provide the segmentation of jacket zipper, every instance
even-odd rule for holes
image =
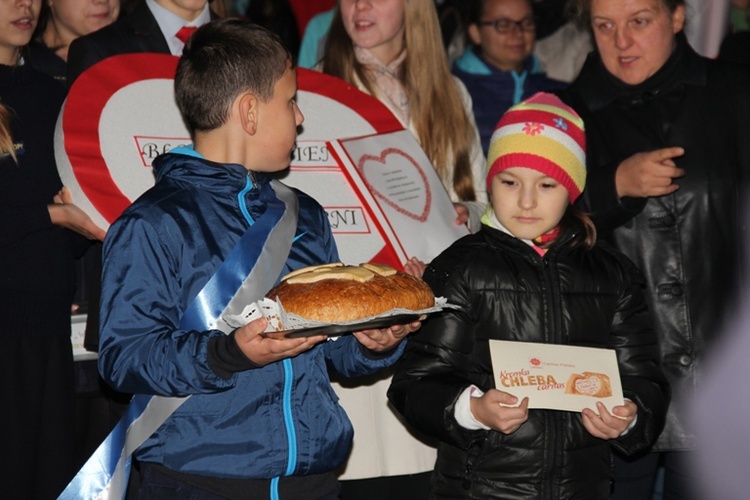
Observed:
[[[294,375],[294,371],[291,359],[287,358],[282,361],[283,370],[282,374],[283,386],[282,407],[288,447],[289,450],[288,455],[287,466],[284,475],[288,476],[294,473],[297,465],[297,438],[291,408],[291,403]],[[254,225],[254,221],[248,210],[246,202],[246,194],[256,187],[255,177],[252,171],[248,171],[245,187],[237,194],[238,202],[241,213],[250,226]],[[273,500],[279,500],[279,493],[278,488],[280,477],[274,477],[270,483],[270,498]]]
[[[546,255],[542,257],[543,267],[544,282],[547,289],[546,295],[549,300],[549,322],[550,328],[547,341],[556,344],[562,344],[563,339],[561,333],[559,303],[560,297],[556,290],[553,270],[548,258],[554,250],[550,249]],[[559,466],[559,450],[563,449],[562,443],[563,439],[563,428],[561,419],[557,413],[553,412],[547,412],[547,419],[551,420],[549,427],[552,429],[552,437],[549,441],[552,445],[550,456],[551,460],[548,470],[548,480],[546,483],[549,491],[543,491],[543,497],[553,499],[557,497],[555,493],[556,485],[556,472]]]
[[[250,226],[254,225],[254,220],[250,214],[246,202],[246,194],[252,190],[255,186],[255,181],[253,173],[249,170],[248,172],[245,185],[243,189],[237,194],[238,204],[241,212],[243,216]]]

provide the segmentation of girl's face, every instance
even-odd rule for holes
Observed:
[[[49,5],[55,27],[64,38],[75,38],[86,35],[110,24],[116,20],[120,6],[119,0],[49,0]]]
[[[491,193],[492,205],[495,215],[502,225],[518,238],[532,240],[548,232],[557,227],[564,214],[569,202],[569,196],[567,190],[554,179],[536,170],[523,167],[512,167],[498,173],[492,181]]]
[[[481,50],[484,57],[489,63],[505,71],[520,71],[523,67],[523,63],[533,50],[535,40],[534,15],[529,0],[490,0],[485,2],[481,21],[482,25],[471,24],[468,29],[468,34],[474,44],[481,46]],[[483,23],[498,21],[505,24],[511,23],[509,30],[502,28],[504,32],[498,32],[494,25]],[[526,23],[532,29],[523,29],[519,23]]]
[[[340,8],[344,26],[354,45],[367,49],[383,63],[388,64],[402,52],[404,45],[405,21],[405,4],[407,0],[340,0]]]
[[[640,84],[658,71],[666,62],[670,56],[675,44],[674,35],[682,30],[685,18],[685,7],[681,5],[674,12],[670,12],[661,0],[592,0],[591,7],[592,26],[598,50],[603,63],[608,72],[626,84],[633,85]]]
[[[0,64],[16,65],[20,48],[29,43],[37,23],[42,0],[0,0]]]

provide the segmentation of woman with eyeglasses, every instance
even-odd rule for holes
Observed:
[[[549,79],[542,70],[539,62],[532,54],[536,38],[536,26],[530,0],[470,0],[470,23],[467,29],[467,35],[472,44],[454,64],[452,71],[465,85],[472,99],[473,110],[484,152],[487,156],[490,140],[496,124],[508,108],[538,92],[563,88],[565,83]]]
[[[699,56],[689,45],[682,31],[686,21],[685,0],[576,0],[579,15],[592,29],[597,49],[589,57],[580,74],[563,98],[581,115],[586,124],[588,181],[583,195],[583,208],[591,213],[600,234],[637,264],[645,276],[646,297],[659,340],[661,365],[671,385],[673,396],[665,427],[651,453],[639,459],[625,457],[615,463],[614,499],[650,498],[658,460],[664,463],[663,499],[695,499],[691,473],[686,464],[691,453],[701,453],[698,437],[687,423],[684,409],[700,389],[702,363],[710,353],[737,299],[739,286],[747,277],[743,274],[742,245],[747,239],[747,219],[741,207],[747,200],[746,185],[750,171],[750,72]],[[738,408],[716,408],[720,411],[742,411]]]

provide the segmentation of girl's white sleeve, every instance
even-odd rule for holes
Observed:
[[[468,430],[489,430],[490,428],[477,420],[472,413],[470,407],[470,399],[473,397],[480,397],[485,394],[478,387],[471,385],[464,390],[459,397],[454,408],[454,417],[460,426]]]

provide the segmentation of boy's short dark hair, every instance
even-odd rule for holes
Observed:
[[[191,135],[198,131],[208,131],[218,128],[226,122],[231,104],[243,92],[249,91],[265,103],[272,98],[275,85],[292,62],[292,56],[279,37],[266,29],[247,20],[233,18],[210,22],[199,28],[188,41],[178,64],[174,85],[177,106]]]

